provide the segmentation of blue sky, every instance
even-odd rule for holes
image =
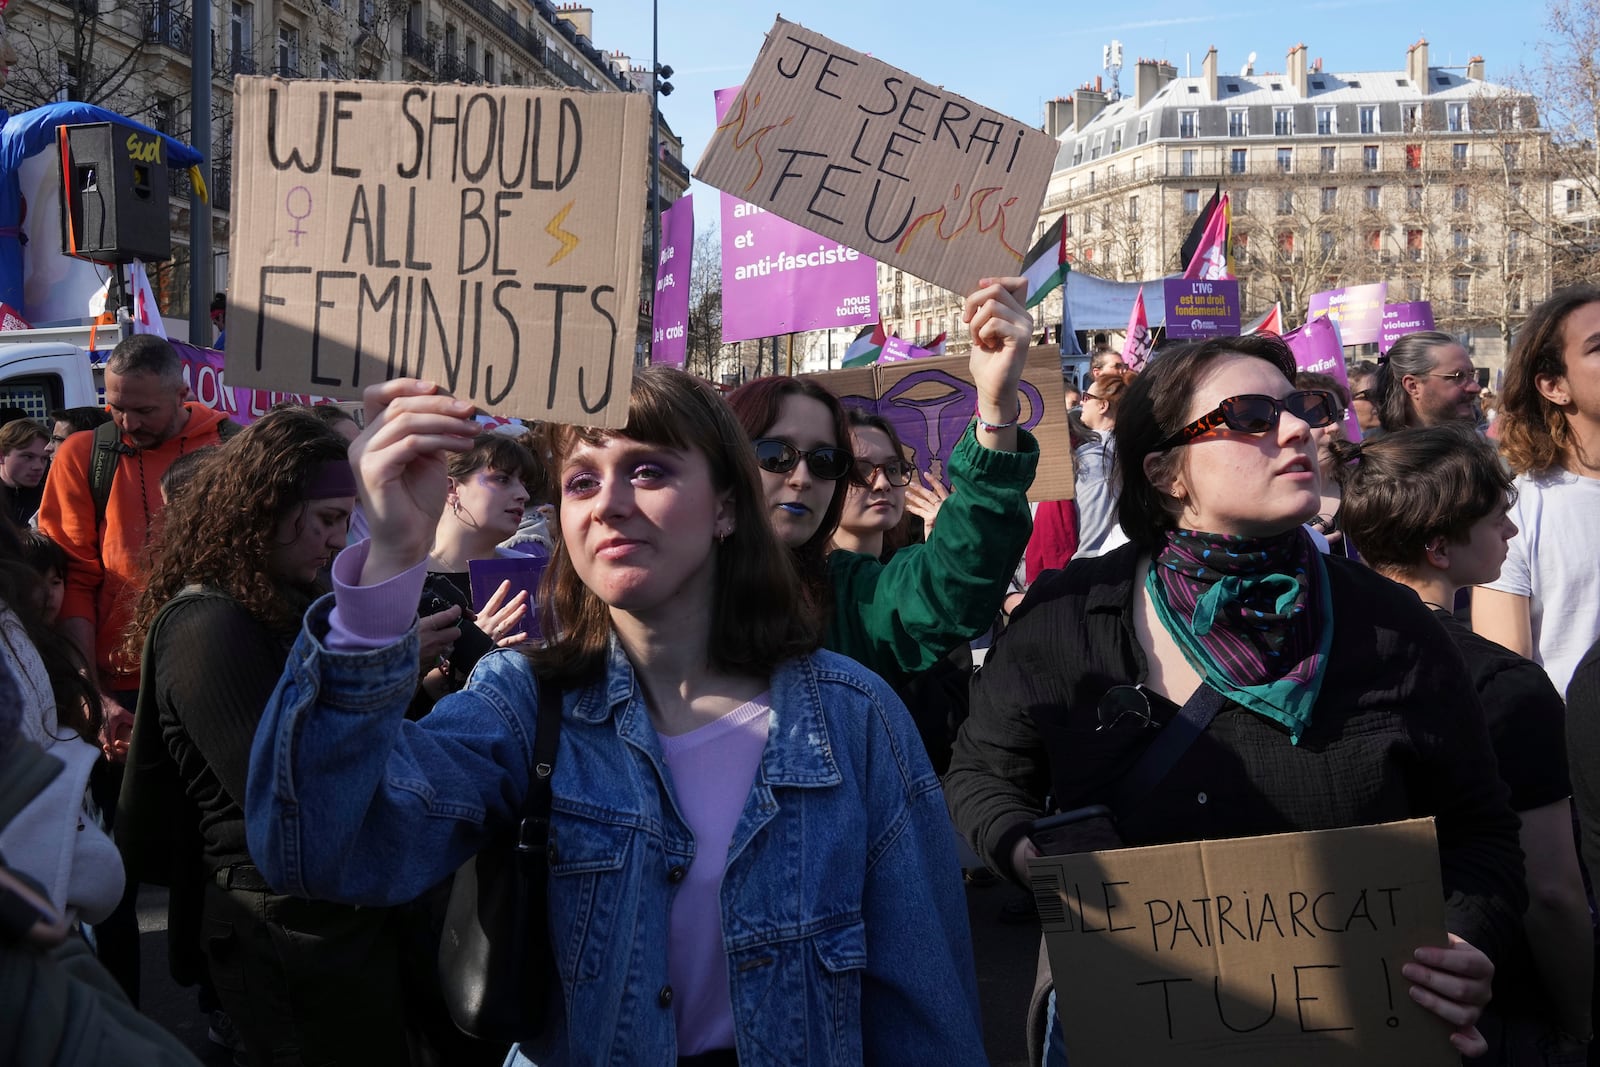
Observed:
[[[1287,48],[1302,40],[1330,71],[1400,70],[1409,44],[1426,36],[1432,66],[1463,65],[1472,55],[1483,54],[1491,81],[1537,63],[1544,16],[1543,3],[1422,0],[1316,0],[1298,5],[1266,0],[1239,0],[1226,4],[1147,0],[1143,4],[1047,3],[974,4],[943,0],[789,0],[780,8],[783,16],[1030,124],[1041,125],[1043,103],[1101,74],[1101,47],[1115,37],[1124,45],[1123,91],[1130,91],[1136,58],[1167,58],[1184,74],[1186,56],[1196,71],[1207,48],[1217,46],[1221,70],[1238,72],[1251,51],[1257,52],[1256,71],[1283,71]],[[742,0],[660,0],[660,60],[674,68],[674,93],[662,101],[664,115],[685,142],[684,159],[692,169],[714,128],[712,92],[743,79],[779,9]],[[652,5],[646,0],[587,0],[594,8],[594,42],[603,50],[622,49],[642,65],[650,62]],[[696,182],[698,229],[714,224],[714,199]]]

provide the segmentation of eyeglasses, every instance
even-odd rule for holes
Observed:
[[[1097,706],[1097,732],[1114,728],[1125,719],[1131,717],[1143,728],[1158,728],[1160,724],[1153,721],[1149,702],[1142,685],[1124,685],[1112,686],[1102,697]]]
[[[1329,425],[1337,421],[1342,413],[1334,394],[1319,390],[1294,391],[1281,399],[1259,394],[1245,394],[1223,399],[1216,409],[1183,427],[1154,447],[1157,451],[1184,445],[1222,426],[1243,433],[1260,434],[1268,432],[1277,426],[1282,412],[1286,410],[1315,428]]]
[[[847,450],[834,446],[824,446],[808,451],[798,449],[782,439],[763,438],[753,441],[759,467],[766,471],[777,474],[786,474],[793,470],[802,459],[806,462],[809,471],[813,476],[826,481],[834,481],[849,474],[855,458]]]
[[[1424,376],[1437,377],[1454,385],[1460,385],[1466,379],[1475,379],[1475,375],[1471,372],[1458,370],[1458,371],[1448,373],[1426,372]]]
[[[1353,394],[1351,398],[1352,402],[1357,401],[1373,401],[1373,394],[1371,390],[1362,390]]]
[[[851,480],[862,487],[869,487],[881,472],[891,486],[900,487],[909,485],[915,470],[910,464],[903,461],[893,460],[877,465],[863,458],[854,462],[851,474]]]

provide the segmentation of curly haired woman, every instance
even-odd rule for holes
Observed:
[[[344,544],[356,489],[344,439],[314,416],[300,410],[277,410],[261,418],[200,464],[187,491],[176,496],[150,552],[150,578],[136,609],[125,653],[145,656],[145,683],[155,698],[159,736],[198,815],[205,865],[202,940],[213,981],[253,1063],[407,1063],[395,937],[389,913],[272,894],[247,854],[243,805],[251,741],[305,612],[318,592],[317,574]]]

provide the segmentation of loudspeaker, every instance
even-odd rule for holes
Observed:
[[[104,263],[125,263],[137,259],[155,263],[171,258],[171,235],[169,215],[169,177],[164,139],[120,123],[102,122],[58,127],[62,167],[62,247],[65,254]]]

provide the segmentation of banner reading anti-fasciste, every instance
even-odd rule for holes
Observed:
[[[859,326],[877,322],[876,262],[853,249],[728,194],[721,193],[721,256],[723,279],[722,325],[724,343],[797,332]],[[738,86],[715,92],[717,117],[720,122],[737,98]]]
[[[694,232],[692,197],[687,195],[674,202],[661,216],[661,238],[653,307],[651,363],[681,366],[685,363],[687,351],[687,326]]]
[[[1044,133],[781,18],[774,25],[734,103],[722,119],[695,172],[697,178],[879,260],[958,293],[971,292],[981,278],[1018,274],[1030,242],[1059,144]]]

